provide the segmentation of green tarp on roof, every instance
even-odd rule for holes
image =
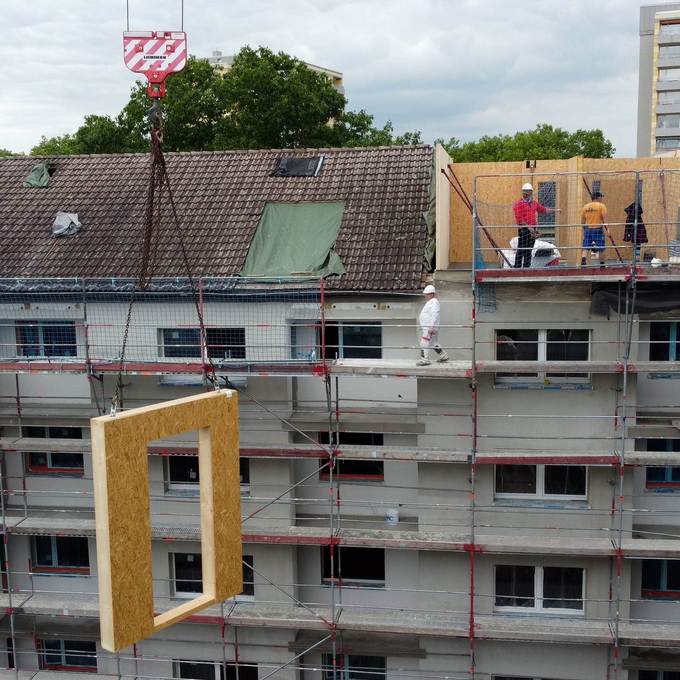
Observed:
[[[323,277],[333,274],[344,274],[344,268],[339,256],[333,249],[342,219],[344,204],[339,202],[306,202],[302,203],[266,203],[241,274],[245,276],[288,276],[306,274]]]
[[[23,181],[22,186],[25,188],[39,187],[40,188],[48,186],[49,180],[49,174],[47,165],[43,162],[38,164],[34,165],[28,177]]]

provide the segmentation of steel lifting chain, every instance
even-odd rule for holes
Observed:
[[[163,140],[163,120],[160,99],[155,99],[148,115],[151,138],[151,168],[145,204],[143,243],[136,279],[130,295],[119,360],[119,369],[112,399],[110,412],[113,416],[123,406],[123,376],[125,356],[136,293],[147,289],[155,272],[157,261],[157,237],[160,230],[164,192],[166,188],[172,215],[172,221],[178,237],[183,262],[189,282],[192,297],[197,313],[199,324],[204,375],[206,380],[215,389],[219,389],[215,368],[207,349],[207,338],[202,310],[186,249],[174,198],[171,188],[162,146]]]

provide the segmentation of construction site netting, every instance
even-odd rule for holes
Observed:
[[[280,279],[266,281],[236,277],[232,278],[170,279],[153,279],[140,291],[130,279],[0,279],[0,356],[4,361],[15,360],[25,365],[60,364],[67,370],[87,365],[103,372],[134,368],[135,364],[155,365],[159,372],[199,372],[209,363],[215,368],[242,369],[267,364],[275,368],[308,366],[317,362],[321,308],[321,284],[319,280]],[[200,329],[199,308],[205,325],[205,340]],[[121,367],[121,355],[126,332],[124,363]]]
[[[514,267],[518,238],[518,222],[513,205],[522,198],[522,186],[526,183],[533,185],[533,199],[548,210],[536,214],[536,240],[531,259],[531,268],[556,268],[580,265],[584,241],[582,209],[600,193],[608,214],[604,230],[604,259],[606,266],[650,263],[656,258],[661,266],[680,266],[680,171],[669,170],[657,171],[541,174],[528,170],[522,174],[477,175],[473,192],[475,268],[480,269],[509,268]]]

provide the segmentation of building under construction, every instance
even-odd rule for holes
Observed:
[[[22,186],[35,158],[0,158],[0,208],[4,235],[0,263],[0,390],[3,558],[1,659],[6,677],[64,678],[71,673],[154,679],[437,680],[678,680],[680,660],[680,160],[668,159],[546,161],[496,164],[452,164],[442,147],[167,154],[167,163],[183,237],[170,227],[170,208],[162,205],[159,231],[146,249],[140,243],[149,159],[140,155],[46,158],[47,186]],[[115,655],[100,648],[89,419],[95,415],[194,394],[211,388],[211,376],[239,391],[244,593]],[[149,446],[155,609],[161,613],[202,592],[196,432]],[[514,268],[515,203],[525,182],[533,183],[536,199],[556,212],[540,214],[530,267]],[[439,339],[451,360],[419,367],[418,315],[426,282],[434,282],[443,311]],[[581,265],[581,206],[602,192],[608,211],[604,260]],[[78,214],[59,236],[51,228],[57,212]],[[141,254],[150,277],[136,286]]]

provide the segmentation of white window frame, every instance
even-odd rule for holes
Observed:
[[[37,535],[32,537],[31,546],[32,572],[36,575],[76,575],[89,576],[91,573],[90,547],[88,538],[54,535]],[[58,541],[63,538],[83,538],[86,542],[88,561],[87,566],[77,566],[63,565],[59,563],[59,558]],[[53,564],[49,565],[38,564],[37,554],[38,550],[36,538],[49,538]]]
[[[351,677],[350,672],[358,669],[349,662],[352,657],[371,656],[384,659],[385,670],[385,674],[379,674],[377,671],[369,670],[362,672],[372,674],[376,680],[387,678],[387,656],[383,654],[376,654],[336,653],[335,658],[337,663],[340,657],[342,663],[338,663],[336,667],[336,674],[339,680],[347,680]],[[324,653],[322,656],[322,665],[324,668],[323,677],[332,676],[332,671],[327,670],[333,665],[333,653]]]
[[[547,613],[555,615],[583,617],[585,616],[586,572],[585,568],[581,567],[570,567],[547,565],[495,564],[494,567],[494,611],[502,612],[525,613]],[[582,605],[581,609],[571,608],[553,608],[543,607],[542,603],[544,599],[543,593],[544,577],[544,567],[553,568],[579,568],[582,572],[582,586],[581,601]],[[495,591],[496,581],[496,568],[507,566],[529,566],[534,568],[534,607],[503,606],[496,605],[495,601],[498,595]]]
[[[215,680],[221,680],[222,675],[221,672],[221,668],[222,662],[220,661],[193,659],[173,659],[173,678],[179,680],[183,680],[180,671],[180,663],[192,664],[196,664],[204,666],[208,666],[212,663],[213,667]]]
[[[344,336],[344,331],[345,327],[354,328],[364,326],[380,329],[380,344],[378,347],[380,350],[380,359],[384,359],[384,330],[382,320],[373,320],[369,319],[353,320],[345,319],[341,320],[335,319],[326,320],[327,326],[329,323],[337,326],[338,332],[338,346],[337,344],[338,354],[337,359],[344,359],[344,349],[345,345]],[[350,346],[357,349],[368,349],[365,347]],[[336,357],[327,357],[327,360],[332,360]],[[328,351],[328,344],[325,349]]]
[[[92,668],[98,669],[97,642],[92,640],[86,640],[59,638],[39,638],[39,644],[40,648],[38,652],[41,657],[39,663],[40,669],[44,671],[57,670],[59,671],[68,669],[74,672],[87,672]],[[71,643],[93,643],[95,647],[94,652],[94,656],[90,657],[90,652],[83,650],[77,650],[77,653],[66,651],[66,642]],[[76,666],[66,663],[67,654],[91,658],[92,664],[85,666]],[[55,655],[61,653],[61,659],[62,663],[58,664],[47,663],[46,659],[48,655]],[[60,648],[59,652],[53,649],[48,651],[45,647],[46,642],[59,643]]]
[[[80,351],[79,332],[76,320],[72,319],[14,319],[14,337],[17,357],[25,357],[31,359],[49,358],[60,359],[73,359],[80,356]],[[66,355],[59,354],[51,355],[47,355],[45,351],[46,344],[44,332],[46,327],[64,326],[73,329],[74,343],[59,343],[65,346],[71,346],[75,347],[75,353]],[[20,345],[29,345],[33,344],[29,342],[20,343],[18,328],[22,325],[27,325],[30,327],[37,327],[38,331],[38,341],[36,344],[39,348],[39,354],[32,355],[20,353]]]
[[[521,493],[497,492],[495,487],[496,483],[496,469],[499,465],[494,465],[494,498],[506,500],[508,499],[527,500],[568,500],[580,501],[587,500],[589,488],[589,466],[582,466],[586,468],[585,481],[585,490],[583,495],[555,494],[547,494],[545,491],[545,467],[574,467],[570,466],[537,464],[525,466],[527,467],[536,467],[536,493]]]
[[[184,497],[188,496],[192,497],[200,495],[200,485],[198,481],[195,484],[191,483],[187,483],[173,482],[171,478],[170,459],[171,456],[165,456],[163,460],[165,485],[165,491],[166,495]],[[196,460],[198,461],[198,457],[196,456]]]
[[[165,456],[163,462],[164,492],[166,496],[183,497],[198,497],[200,494],[200,485],[197,480],[196,484],[188,483],[172,482],[170,472],[170,456]],[[241,497],[250,497],[250,483],[240,483],[240,493]],[[246,458],[248,465],[250,465],[249,459]]]
[[[509,384],[574,384],[585,385],[591,383],[591,373],[584,371],[584,377],[571,377],[549,376],[547,371],[536,370],[537,375],[501,376],[496,374],[494,383],[498,385]],[[574,330],[584,330],[588,332],[588,356],[586,361],[590,360],[592,340],[592,329],[575,327],[571,328],[544,328],[540,329],[515,327],[516,328],[494,328],[494,337],[495,357],[498,361],[498,333],[507,330],[519,330],[538,331],[537,344],[538,353],[536,361],[538,370],[538,363],[547,361],[547,331]],[[498,371],[502,373],[506,371]]]
[[[201,556],[201,553],[175,552],[169,552],[169,561],[171,569],[170,574],[170,583],[172,584],[171,597],[177,599],[193,599],[200,595],[200,592],[192,591],[181,591],[177,589],[177,584],[178,578],[177,578],[175,557],[179,554],[185,555],[190,554]],[[201,578],[201,592],[203,584]],[[189,579],[178,579],[183,581]]]

